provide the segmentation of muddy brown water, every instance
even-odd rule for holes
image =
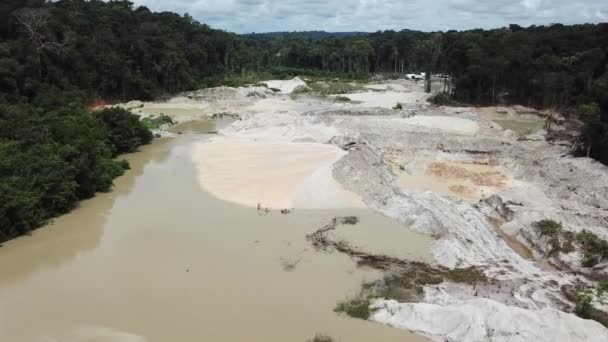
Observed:
[[[365,209],[318,211],[294,211],[290,216],[274,212],[261,216],[255,208],[242,207],[218,200],[200,189],[190,155],[192,144],[205,138],[191,133],[173,139],[162,139],[127,157],[133,169],[116,181],[114,191],[83,202],[78,209],[28,236],[5,243],[0,252],[0,341],[59,341],[64,342],[87,341],[181,341],[303,341],[319,333],[332,335],[336,341],[421,341],[425,339],[408,332],[370,322],[344,317],[333,312],[336,302],[355,295],[363,281],[370,281],[382,276],[375,271],[357,268],[353,261],[341,254],[317,252],[305,239],[305,235],[314,231],[335,216],[356,215],[361,220],[356,229],[369,230],[384,227],[386,241],[402,240],[402,249],[416,251],[412,256],[422,259],[428,258],[429,238],[400,230],[398,235],[390,233],[398,228],[406,229],[389,219]],[[382,243],[376,235],[374,244]]]
[[[495,122],[503,128],[508,129],[520,135],[523,135],[542,129],[544,125],[544,120],[538,116],[529,114],[510,114],[512,115],[498,113],[495,107],[483,107],[478,110],[479,115],[483,118]]]
[[[168,131],[172,133],[201,134],[215,133],[225,127],[228,126],[236,120],[238,120],[235,117],[225,116],[218,119],[212,120],[194,120],[177,123],[177,124],[169,128]]]

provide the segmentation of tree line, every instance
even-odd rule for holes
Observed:
[[[596,102],[602,109],[605,101],[602,91],[608,77],[608,24],[533,26],[526,28],[515,25],[500,29],[438,32],[394,31],[339,33],[305,32],[237,35],[211,28],[194,20],[191,16],[166,12],[154,13],[145,7],[134,7],[130,1],[68,0],[49,2],[42,0],[5,0],[0,8],[0,39],[0,84],[4,101],[17,101],[23,97],[42,103],[52,101],[58,93],[70,92],[74,96],[124,100],[153,98],[195,88],[209,78],[220,75],[272,70],[281,67],[352,74],[429,72],[450,75],[453,84],[447,88],[456,100],[468,103],[490,104],[504,102],[547,107],[577,106]]]
[[[473,104],[516,103],[534,106],[578,108],[578,114],[584,122],[582,152],[608,164],[608,25],[561,25],[522,27],[514,25],[502,29],[439,32],[387,31],[366,34],[359,32],[336,34],[320,32],[239,35],[210,28],[189,16],[166,12],[156,13],[127,1],[75,0],[3,0],[0,7],[0,241],[17,236],[74,207],[79,200],[110,188],[113,179],[128,166],[113,159],[121,153],[132,151],[151,140],[150,133],[135,116],[120,110],[91,111],[86,106],[97,99],[109,101],[148,100],[204,86],[220,85],[223,81],[260,72],[284,78],[299,72],[364,78],[374,73],[400,74],[414,72],[438,73],[449,76],[445,89],[454,100]]]
[[[545,106],[562,106],[583,104],[595,98],[594,91],[597,81],[606,76],[608,59],[608,24],[567,26],[557,24],[549,26],[533,26],[526,28],[514,25],[502,29],[437,32],[428,33],[408,30],[398,31],[381,31],[365,35],[331,36],[317,39],[314,33],[289,33],[269,35],[252,34],[243,36],[248,46],[256,51],[260,67],[284,66],[356,73],[414,73],[427,71],[451,76],[454,81],[452,94],[458,101],[489,104],[505,101],[523,104]]]

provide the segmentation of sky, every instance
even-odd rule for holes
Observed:
[[[443,31],[453,29],[496,28],[516,24],[523,26],[559,23],[570,24],[608,22],[608,0],[131,0],[137,6],[143,5],[154,11],[169,11],[181,14],[188,13],[198,21],[219,29],[238,33],[292,31],[323,31],[336,32],[355,31],[372,32],[380,30],[396,30],[407,29],[427,31]]]

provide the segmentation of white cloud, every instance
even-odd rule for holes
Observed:
[[[214,27],[239,33],[279,31],[323,30],[330,31],[373,31],[389,29],[400,30],[404,28],[429,31],[456,29],[489,28],[501,27],[512,23],[524,26],[535,24],[539,25],[559,22],[569,24],[605,21],[608,10],[608,1],[603,0],[462,0],[215,0],[131,0],[137,5],[146,6],[154,11],[173,11],[181,14],[188,13],[198,20]]]

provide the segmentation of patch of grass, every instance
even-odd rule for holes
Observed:
[[[393,107],[394,110],[402,110],[403,108],[402,104],[401,103],[397,103],[396,106]]]
[[[362,283],[361,295],[370,298],[381,298],[389,300],[395,300],[399,302],[412,302],[416,300],[412,294],[411,289],[407,288],[407,286],[403,286],[403,278],[396,274],[389,274],[380,279],[372,282]]]
[[[598,290],[598,295],[600,295],[600,296],[607,292],[608,292],[608,278],[606,278],[598,283],[597,292]]]
[[[343,217],[337,218],[337,224],[350,225],[355,225],[359,222],[359,218],[355,216],[346,216],[348,217]]]
[[[392,282],[385,282],[383,286],[375,293],[375,297],[379,298],[383,298],[387,300],[395,300],[399,302],[413,302],[413,297],[410,292],[402,287],[398,283]]]
[[[436,285],[444,282],[444,276],[442,271],[423,267],[419,264],[418,267],[413,267],[407,271],[396,273],[387,274],[382,279],[367,283],[362,284],[361,295],[370,298],[382,298],[395,300],[402,303],[411,302],[416,302],[420,301],[423,290],[423,286],[428,285]]]
[[[369,299],[360,296],[355,298],[348,300],[338,302],[334,310],[335,312],[339,313],[343,313],[351,317],[366,320],[370,317],[373,312],[370,308],[370,303]]]
[[[588,314],[590,310],[593,306],[592,307],[592,302],[593,298],[589,290],[584,290],[577,293],[575,312],[578,316],[585,318]]]
[[[317,333],[312,339],[307,339],[306,342],[333,342],[333,338],[327,335]]]
[[[343,96],[338,96],[334,98],[336,99],[335,100],[339,102],[350,102],[351,100],[350,98]]]
[[[482,271],[473,267],[469,267],[471,268],[467,268],[453,269],[449,270],[444,273],[444,277],[454,282],[458,283],[462,283],[473,284],[485,282],[487,281],[487,277],[483,273]]]
[[[594,320],[607,327],[608,327],[608,313],[597,309],[592,305],[593,296],[589,290],[583,290],[578,293],[576,300],[576,305],[574,313],[581,318]]]
[[[571,253],[575,251],[575,248],[572,240],[567,240],[563,241],[561,246],[560,249],[563,253],[567,254]]]
[[[215,114],[211,115],[211,119],[215,119],[230,118],[238,119],[240,115],[236,114],[227,112],[220,112],[218,113],[213,113]]]
[[[437,275],[425,274],[420,274],[416,279],[416,283],[420,285],[435,285],[439,284],[443,282],[443,277]]]
[[[143,119],[142,120],[143,125],[150,130],[157,130],[162,126],[166,124],[171,125],[175,124],[172,118],[166,115],[161,113],[159,116],[153,116],[147,117]]]
[[[563,240],[561,246],[561,252],[568,254],[573,252],[576,250],[574,245],[575,235],[574,233],[567,231],[563,232],[562,236]]]
[[[269,88],[270,90],[276,93],[281,92],[281,90],[276,88]]]
[[[297,87],[292,91],[292,94],[302,94],[311,92],[311,90],[309,87],[302,85],[301,85]]]
[[[356,91],[362,90],[363,86],[358,84],[354,85],[346,81],[333,80],[331,81],[321,81],[307,82],[308,86],[312,89],[313,92],[321,95],[346,94]]]
[[[604,260],[608,258],[608,241],[604,240],[600,238],[596,235],[588,231],[584,230],[576,235],[576,241],[580,246],[583,252],[583,266],[588,267],[592,267]]]
[[[575,248],[573,243],[574,239],[574,234],[563,230],[562,224],[556,221],[549,219],[546,219],[533,223],[533,226],[537,231],[541,237],[548,238],[548,244],[551,248],[546,255],[550,257],[562,252],[567,254],[573,252]]]

